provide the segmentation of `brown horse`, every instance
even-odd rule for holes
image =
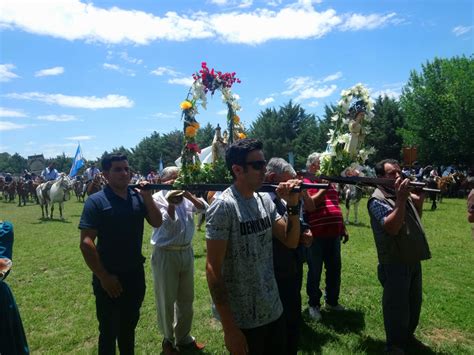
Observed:
[[[78,179],[78,180],[75,181],[73,185],[73,189],[74,191],[78,202],[84,202],[85,193],[84,188],[84,183],[83,181]]]
[[[23,202],[23,206],[26,206],[26,202],[28,198],[29,190],[28,182],[27,182],[22,179],[21,179],[17,181],[16,191],[18,195],[19,199],[19,201],[18,206],[21,207]]]
[[[16,185],[17,185],[15,181],[13,181],[8,184],[5,184],[3,188],[3,194],[4,198],[7,202],[11,202],[15,200],[16,190]]]

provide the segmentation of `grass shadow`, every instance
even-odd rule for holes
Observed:
[[[323,348],[326,343],[335,341],[337,338],[329,333],[327,332],[316,332],[310,325],[311,321],[308,317],[303,314],[304,321],[302,322],[300,330],[300,336],[298,349],[304,354],[312,354],[316,353],[321,354]]]
[[[40,219],[39,217],[37,222],[33,222],[30,224],[37,225],[45,223],[56,223],[67,224],[71,224],[72,222],[68,220],[64,219],[53,219],[45,218],[41,217]]]
[[[370,355],[374,355],[383,354],[385,351],[385,341],[378,339],[377,339],[370,337],[363,337],[365,338],[361,338],[361,341],[359,345],[360,349],[364,351],[366,354]]]
[[[359,333],[365,329],[365,316],[363,312],[358,310],[353,310],[350,309],[342,311],[336,311],[328,312],[323,310],[321,323],[326,327],[333,330],[337,333],[347,334],[348,333]]]

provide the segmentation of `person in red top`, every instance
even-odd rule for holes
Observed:
[[[308,272],[307,279],[307,292],[309,299],[309,315],[318,322],[321,318],[320,310],[322,293],[319,287],[323,264],[324,264],[326,272],[325,303],[327,310],[341,311],[345,309],[339,302],[339,298],[341,278],[341,238],[345,244],[349,238],[343,222],[343,216],[339,204],[338,193],[332,183],[329,189],[309,189],[304,197],[305,220],[309,224],[313,237],[313,243],[307,253]],[[320,169],[320,153],[313,153],[308,156],[307,163],[307,173],[314,174]],[[320,182],[315,178],[305,178],[303,182]]]

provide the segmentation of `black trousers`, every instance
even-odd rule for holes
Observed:
[[[378,269],[378,278],[383,287],[383,296],[382,300],[384,324],[386,334],[387,350],[398,349],[406,349],[407,343],[413,335],[418,324],[421,310],[422,298],[422,274],[421,263],[419,262],[411,265],[401,264],[379,264]]]
[[[98,278],[94,274],[92,283],[94,292],[96,299],[96,313],[99,324],[99,338],[98,351],[100,355],[116,354],[116,343],[118,343],[119,349],[121,354],[134,354],[135,330],[140,315],[139,311],[145,295],[145,280],[143,266],[139,269],[131,272],[113,273],[118,277],[123,289],[122,294],[117,298],[110,298],[106,292],[102,287]]]
[[[287,341],[286,354],[291,355],[296,355],[297,353],[302,319],[301,310],[302,305],[301,296],[301,288],[303,272],[303,258],[298,254],[295,261],[294,259],[296,272],[288,275],[282,275],[275,273],[275,277],[277,282],[280,299],[282,303],[284,311],[283,315],[285,319]],[[298,249],[295,253],[299,252]]]
[[[284,315],[276,320],[268,324],[256,328],[246,329],[241,329],[246,338],[249,349],[248,355],[286,355],[286,327]]]

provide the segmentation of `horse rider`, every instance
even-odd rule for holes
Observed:
[[[84,186],[84,193],[86,192],[88,187],[92,182],[94,178],[97,174],[100,174],[100,170],[97,168],[95,163],[94,162],[90,164],[90,165],[86,170],[84,173],[85,181],[86,179]]]
[[[10,173],[6,173],[4,179],[4,180],[7,185],[11,183],[13,180],[13,178]]]
[[[49,195],[48,193],[54,183],[55,180],[59,177],[59,173],[55,167],[55,162],[52,162],[41,172],[41,176],[45,182],[41,190],[44,198],[49,200]]]
[[[30,172],[26,169],[24,169],[24,172],[23,177],[26,182],[30,181],[32,180],[32,176]]]

